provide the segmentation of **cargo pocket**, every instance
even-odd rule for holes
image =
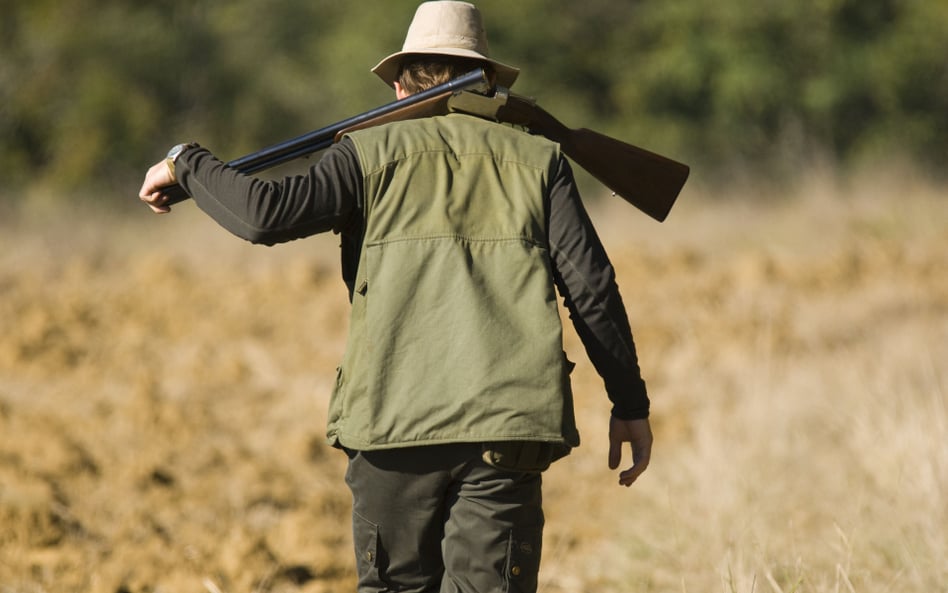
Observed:
[[[356,564],[360,591],[363,587],[381,589],[385,586],[381,583],[379,571],[379,555],[380,549],[378,525],[371,522],[356,513],[353,513],[353,537],[355,546]]]
[[[542,536],[542,528],[521,528],[512,530],[509,537],[505,577],[505,593],[535,593],[538,586],[538,575],[540,563]]]

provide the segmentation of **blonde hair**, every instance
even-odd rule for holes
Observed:
[[[493,83],[494,75],[493,67],[486,61],[475,59],[444,56],[410,56],[402,62],[397,79],[403,90],[410,94],[414,94],[444,83],[463,75],[479,67],[484,68],[489,78]]]

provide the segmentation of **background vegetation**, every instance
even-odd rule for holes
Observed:
[[[713,0],[649,1],[481,0],[494,56],[524,69],[515,91],[533,96],[568,125],[592,127],[694,164],[697,178],[710,182],[732,181],[737,175],[791,180],[815,161],[842,169],[909,160],[928,173],[939,174],[948,146],[948,4],[923,0]],[[360,3],[341,0],[205,0],[194,3],[118,0],[7,0],[0,26],[0,197],[20,201],[34,195],[106,194],[119,199],[135,189],[146,167],[179,140],[198,140],[227,160],[392,100],[387,88],[367,72],[378,59],[399,48],[417,0]]]

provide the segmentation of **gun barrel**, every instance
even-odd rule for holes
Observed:
[[[278,143],[225,163],[229,167],[246,174],[262,171],[293,160],[307,156],[331,146],[340,132],[359,127],[397,111],[406,109],[441,96],[467,90],[485,91],[489,89],[489,80],[483,68],[478,68],[462,76],[400,100],[395,101],[289,140]],[[171,196],[166,205],[172,205],[190,198],[180,186],[170,186],[167,193]]]
[[[338,133],[344,130],[355,127],[388,114],[394,111],[407,108],[445,93],[465,90],[480,86],[486,89],[488,82],[486,74],[483,69],[476,69],[462,76],[400,100],[395,101],[295,138],[265,148],[253,153],[228,162],[228,166],[244,173],[250,173],[263,170],[307,155],[329,147]]]

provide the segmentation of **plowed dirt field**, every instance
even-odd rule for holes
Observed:
[[[607,399],[569,326],[566,349],[579,364],[574,376],[583,446],[545,475],[547,518],[541,588],[545,593],[655,591],[876,591],[945,592],[948,465],[948,200],[942,192],[922,187],[907,193],[874,183],[842,188],[816,185],[798,198],[754,204],[685,193],[667,222],[659,225],[618,201],[591,209],[615,264],[652,397],[656,446],[652,467],[632,489],[620,488],[606,464]],[[344,456],[324,444],[325,411],[336,366],[344,349],[348,309],[332,235],[269,248],[246,245],[208,221],[189,203],[160,218],[136,204],[122,215],[13,215],[0,223],[0,592],[322,592],[354,590]]]

